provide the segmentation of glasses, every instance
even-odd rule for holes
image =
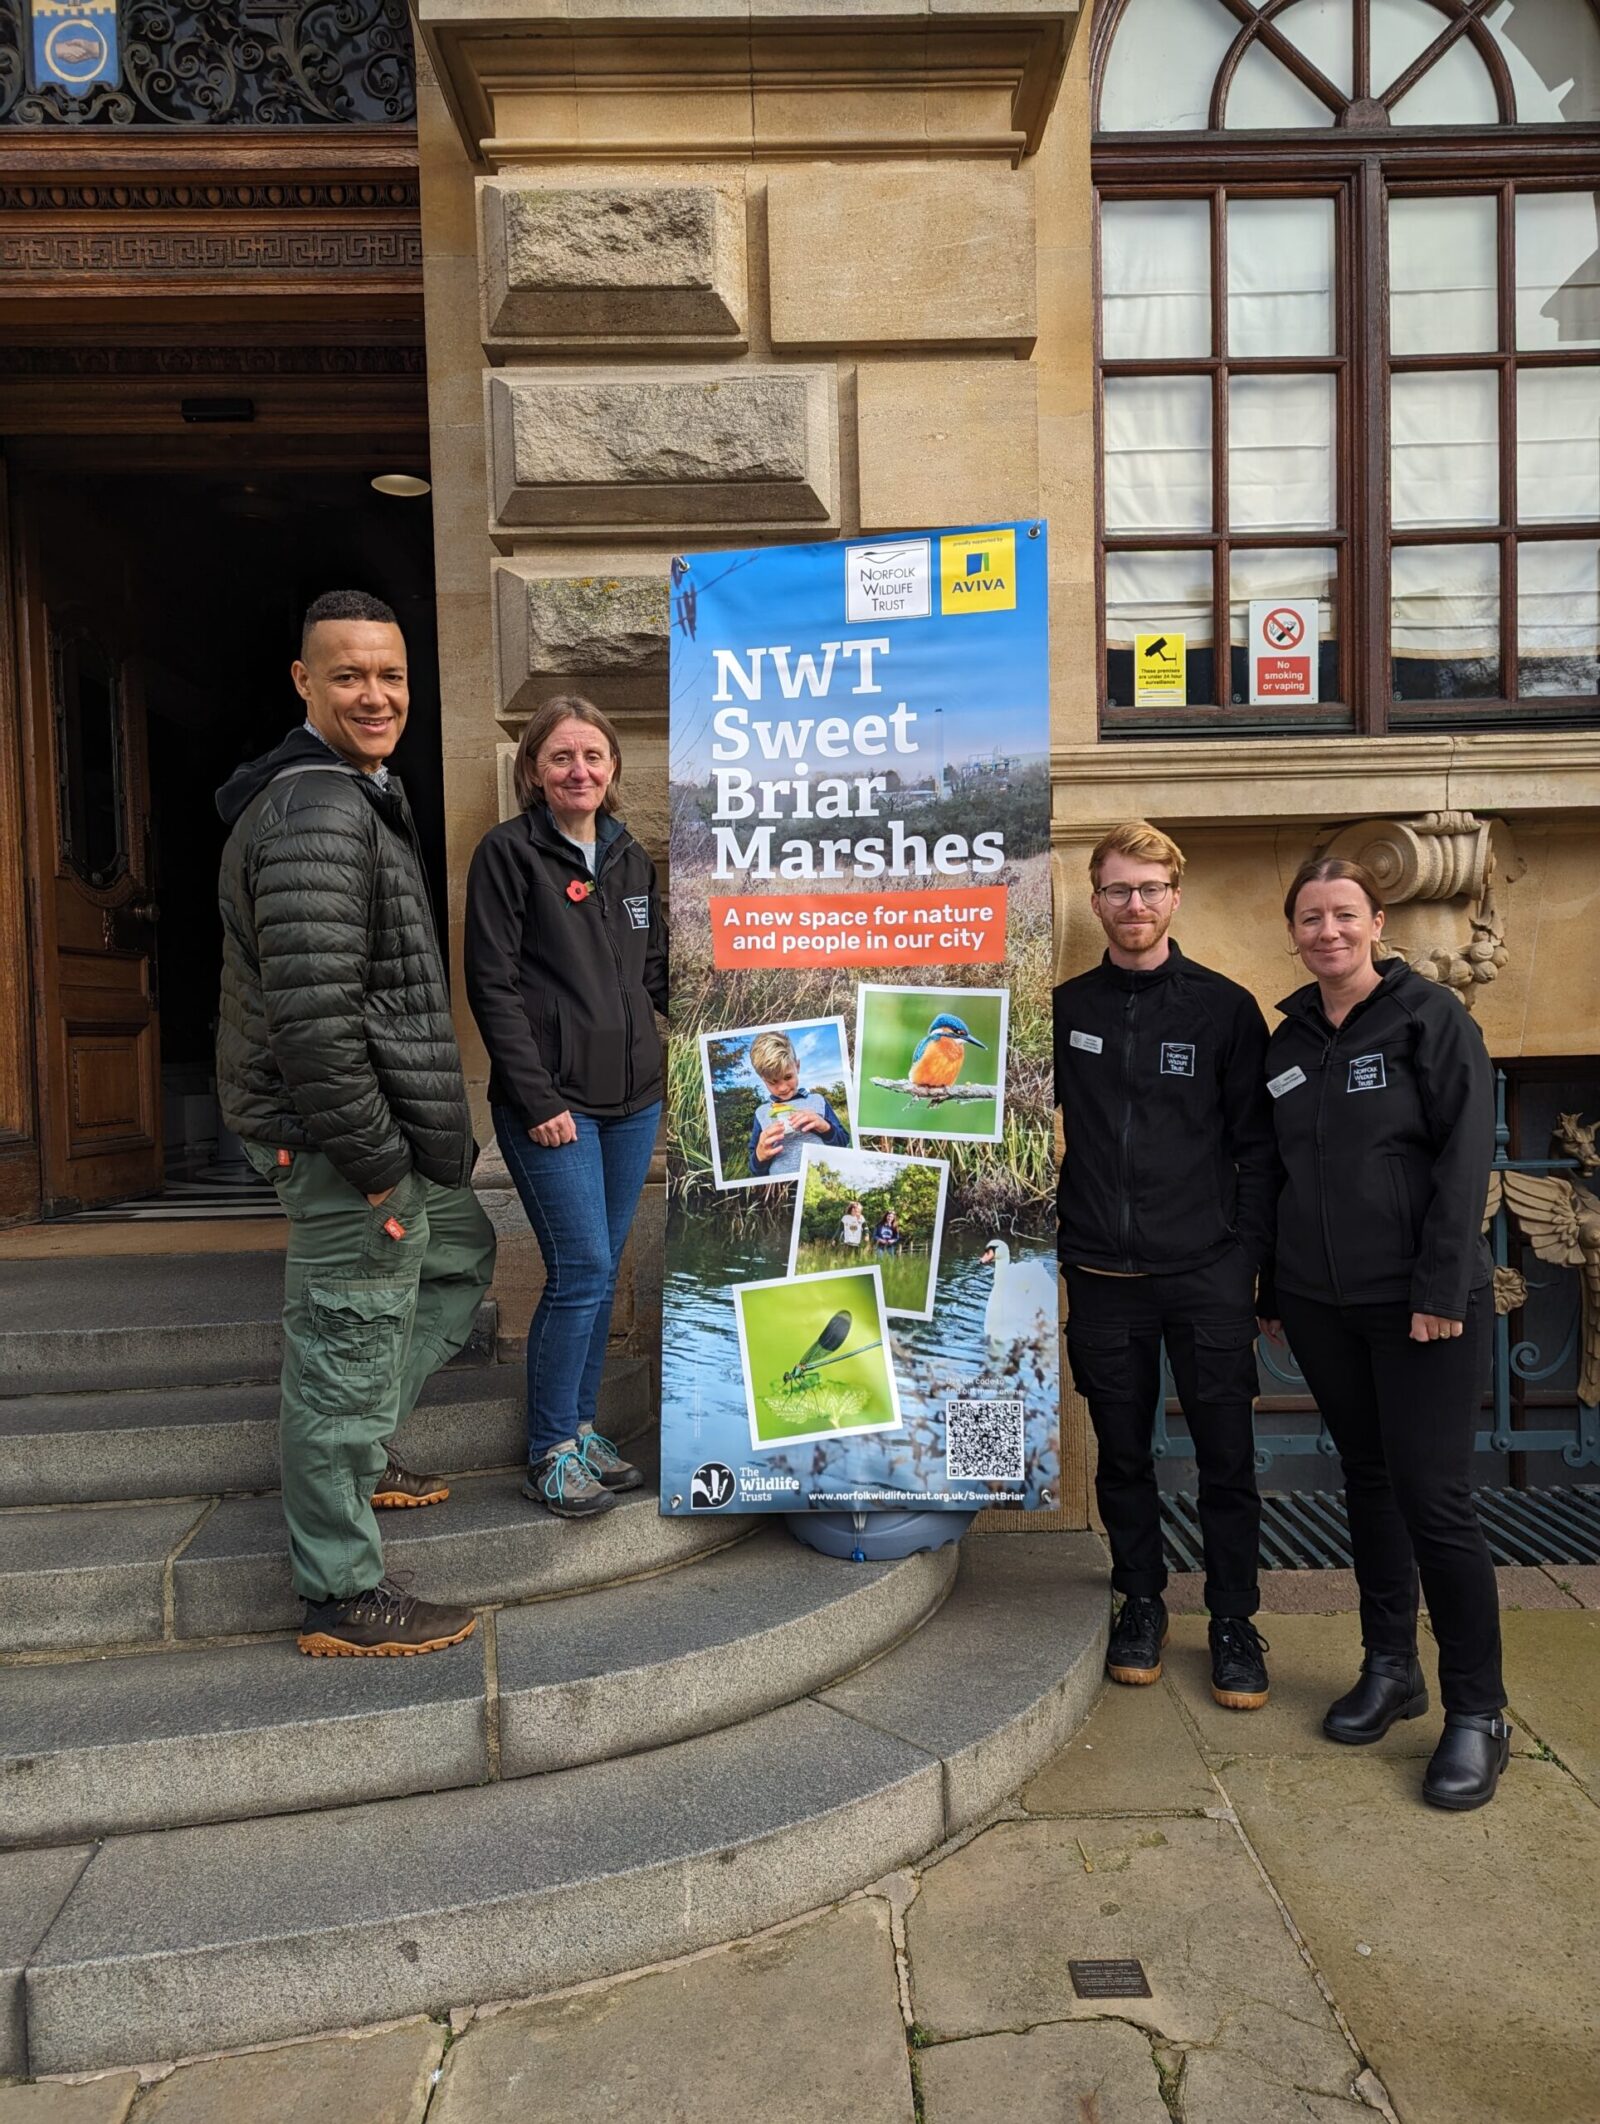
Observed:
[[[1145,907],[1158,907],[1174,889],[1169,881],[1148,881],[1140,884],[1136,887],[1125,883],[1116,883],[1096,888],[1098,896],[1117,909],[1126,908],[1136,890]]]

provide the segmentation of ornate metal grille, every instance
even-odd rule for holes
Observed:
[[[119,12],[123,85],[104,84],[77,98],[57,88],[28,88],[23,0],[0,0],[0,122],[15,126],[378,125],[407,123],[415,118],[415,72],[406,0],[170,0],[124,0]]]

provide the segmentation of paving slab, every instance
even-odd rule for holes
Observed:
[[[1600,1609],[1600,1565],[1552,1565],[1545,1567],[1546,1573],[1560,1590],[1566,1591],[1583,1608]]]
[[[933,2045],[915,2054],[925,2124],[978,2124],[981,2119],[1004,2117],[1008,2124],[1171,2124],[1149,2038],[1135,2028],[1107,2022],[1045,2025],[1020,2034],[999,2034]]]
[[[1500,1604],[1503,1611],[1530,1609],[1561,1609],[1582,1606],[1576,1597],[1559,1586],[1554,1577],[1539,1566],[1497,1566],[1496,1573]]]
[[[349,2036],[206,2061],[182,2067],[149,2089],[138,2104],[131,2124],[422,2124],[444,2047],[445,2029],[425,2019],[366,2036]]]
[[[9,1651],[54,1650],[132,1643],[160,1637],[163,1626],[163,1590],[166,1559],[210,1507],[204,1500],[178,1503],[84,1509],[9,1510],[0,1515],[0,1606],[6,1617],[6,1646]]]
[[[463,1791],[309,1814],[111,1839],[37,1952],[27,1977],[29,2054],[35,2071],[79,2070],[242,2044],[579,1983],[746,1934],[843,1894],[933,1848],[943,1832],[940,1764],[904,1742],[807,1701],[648,1756]]]
[[[1358,1617],[1353,1614],[1276,1616],[1259,1623],[1270,1646],[1267,1658],[1271,1687],[1269,1704],[1254,1712],[1232,1711],[1216,1704],[1210,1693],[1210,1670],[1205,1618],[1175,1617],[1164,1661],[1164,1675],[1195,1728],[1206,1760],[1215,1764],[1239,1756],[1326,1755],[1337,1750],[1321,1733],[1321,1721],[1330,1703],[1352,1686],[1358,1674],[1362,1655]],[[1443,1728],[1438,1696],[1436,1647],[1424,1631],[1418,1648],[1432,1701],[1428,1715],[1396,1724],[1374,1750],[1384,1755],[1429,1756]]]
[[[0,1671],[0,1843],[20,1845],[305,1809],[477,1783],[487,1777],[483,1633],[423,1660],[308,1660],[288,1641],[111,1659],[16,1665]]]
[[[1221,1804],[1221,1796],[1170,1685],[1131,1687],[1107,1683],[1089,1719],[1067,1744],[1021,1792],[1022,1805],[1032,1814],[1124,1815],[1202,1812]]]
[[[28,2069],[25,2018],[24,1970],[93,1854],[87,1846],[0,1855],[0,2075],[20,2075]]]
[[[1314,1759],[1238,1760],[1222,1779],[1252,1841],[1404,2124],[1591,2124],[1600,2113],[1600,1917],[1593,1886],[1600,1873],[1600,1812],[1556,1763],[1514,1760],[1489,1809],[1461,1817],[1428,1809],[1418,1798],[1413,1765],[1361,1751],[1330,1750]]]
[[[77,2084],[41,2083],[0,2089],[0,2124],[124,2124],[140,2084],[137,2074],[126,2073],[106,2076],[91,2082]]]
[[[854,1566],[814,1552],[780,1525],[763,1528],[748,1542],[662,1576],[594,1592],[581,1599],[505,1610],[496,1625],[502,1775],[523,1776],[656,1747],[773,1709],[839,1678],[906,1637],[943,1600],[956,1576],[959,1551],[953,1546],[885,1564]]]
[[[951,1833],[990,1812],[1081,1724],[1101,1685],[1108,1619],[1105,1550],[1093,1534],[997,1536],[964,1543],[956,1595],[912,1641],[836,1687],[820,1692],[819,1701],[911,1742],[944,1761],[947,1827]]]
[[[1184,2124],[1373,2124],[1374,2111],[1356,2096],[1347,2099],[1289,2085],[1252,2064],[1222,2053],[1195,2051],[1186,2055],[1179,2090]]]
[[[1505,1676],[1512,1719],[1524,1722],[1526,1734],[1546,1744],[1596,1801],[1600,1801],[1600,1612],[1554,1615],[1529,1612],[1503,1618]]]
[[[784,2124],[914,2124],[913,2092],[885,1902],[865,1897],[816,1920],[692,1963],[604,1988],[478,2018],[449,2052],[429,2124],[613,2124],[616,2119],[649,2118],[653,2124],[747,2124],[747,2120],[784,2120]]]
[[[1347,2095],[1358,2068],[1234,1826],[1222,1821],[1173,1817],[1158,1823],[1084,1818],[1073,1822],[1002,1822],[927,1870],[906,1919],[914,2015],[936,2038],[972,2035],[1054,2021],[1112,2020],[1142,2027],[1171,2045],[1211,2047],[1256,2064],[1284,2084]],[[1098,2000],[1077,1998],[1068,1967],[1070,1959],[1131,1959],[1142,1961],[1152,1996]]]
[[[532,1599],[640,1576],[734,1542],[754,1529],[749,1515],[663,1518],[651,1484],[620,1499],[617,1507],[590,1525],[560,1521],[521,1494],[519,1475],[499,1473],[461,1478],[444,1506],[383,1514],[382,1531],[390,1566],[411,1573],[416,1592],[430,1600],[472,1603]],[[173,1567],[175,1631],[180,1638],[280,1630],[297,1624],[301,1609],[289,1583],[285,1531],[277,1497],[224,1498]]]

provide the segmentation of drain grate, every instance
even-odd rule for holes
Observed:
[[[1600,1484],[1559,1488],[1516,1490],[1487,1487],[1474,1491],[1474,1502],[1496,1565],[1600,1564]],[[1344,1497],[1339,1491],[1262,1493],[1261,1567],[1294,1570],[1349,1567],[1352,1562]],[[1161,1497],[1167,1567],[1178,1572],[1203,1569],[1203,1550],[1195,1496],[1183,1491]]]

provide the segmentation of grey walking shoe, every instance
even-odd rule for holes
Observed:
[[[579,1451],[591,1472],[609,1492],[627,1491],[641,1486],[643,1479],[641,1471],[618,1453],[610,1441],[595,1430],[592,1423],[583,1422],[578,1425],[577,1440]]]
[[[575,1518],[594,1516],[613,1509],[615,1500],[597,1478],[574,1439],[567,1439],[549,1450],[529,1468],[522,1485],[522,1494],[541,1503],[555,1516]]]

